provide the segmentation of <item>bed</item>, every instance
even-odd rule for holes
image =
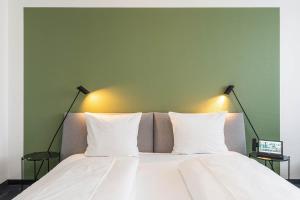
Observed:
[[[246,147],[243,115],[239,113],[231,113],[227,115],[224,130],[225,142],[230,152],[225,153],[181,155],[171,154],[174,142],[171,122],[168,113],[143,113],[139,126],[138,141],[138,146],[140,153],[138,157],[123,156],[109,157],[87,157],[83,154],[87,145],[86,137],[87,131],[83,113],[71,113],[64,124],[63,131],[61,153],[62,162],[42,178],[20,194],[14,199],[31,199],[35,200],[42,199],[48,200],[53,199],[72,199],[135,200],[206,200],[217,199],[234,200],[267,199],[300,199],[300,190],[264,166],[246,156]]]

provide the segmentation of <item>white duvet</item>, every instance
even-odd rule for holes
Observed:
[[[91,200],[101,199],[110,200],[127,200],[130,196],[135,178],[137,166],[138,166],[138,158],[132,157],[86,157],[83,155],[73,155],[62,162],[45,176],[27,189],[15,198],[17,200]]]
[[[220,154],[209,154],[200,156],[183,162],[179,164],[179,169],[181,173],[193,200],[258,200],[262,199],[283,200],[300,200],[300,190],[261,164],[240,154],[232,152]]]
[[[74,155],[63,161],[46,175],[19,195],[14,199],[31,200],[80,200],[195,200],[258,200],[262,199],[283,200],[300,200],[300,190],[264,166],[253,160],[234,152],[216,154],[178,155],[170,154],[146,153],[141,153],[139,157],[86,157],[82,154]]]

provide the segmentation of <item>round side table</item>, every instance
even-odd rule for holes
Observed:
[[[271,168],[274,172],[274,168],[273,166],[274,162],[286,162],[287,160],[288,164],[288,179],[290,179],[290,156],[285,155],[284,154],[282,158],[275,158],[259,156],[258,157],[257,152],[253,152],[249,153],[249,155],[250,159],[251,157],[256,159],[264,161],[264,165],[267,166],[267,162],[269,162]]]
[[[22,179],[24,179],[24,160],[29,161],[33,161],[34,163],[34,181],[36,181],[38,177],[36,176],[38,175],[36,171],[36,162],[39,161],[47,161],[48,171],[49,173],[50,169],[49,160],[57,158],[59,162],[60,158],[60,153],[56,152],[35,152],[33,153],[27,154],[22,157],[21,159],[22,175]]]

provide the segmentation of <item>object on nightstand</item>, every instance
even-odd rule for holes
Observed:
[[[259,140],[259,145],[257,153],[258,156],[264,157],[275,158],[282,159],[283,157],[283,142],[281,141],[277,141],[263,140]]]

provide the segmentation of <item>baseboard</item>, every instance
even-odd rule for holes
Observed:
[[[300,179],[287,179],[290,183],[295,184],[300,184]]]
[[[7,184],[8,180],[5,181],[0,184],[0,191],[5,188],[8,184],[8,182]]]
[[[22,185],[22,184],[26,185],[31,184],[35,182],[34,180],[27,179],[23,180],[19,179],[9,179],[0,184],[0,188],[7,185]]]

